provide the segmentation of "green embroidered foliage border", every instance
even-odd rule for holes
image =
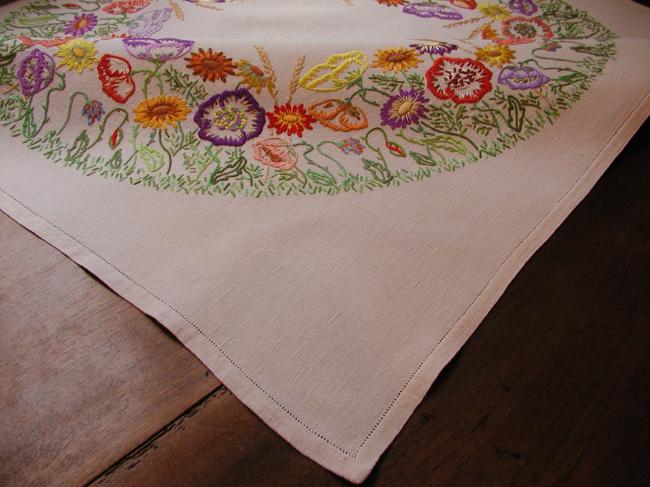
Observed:
[[[498,154],[542,130],[580,98],[616,51],[615,35],[585,12],[575,9],[562,0],[511,0],[508,4],[464,2],[464,10],[444,2],[384,2],[398,5],[404,11],[452,29],[472,29],[465,38],[451,43],[434,40],[415,40],[408,45],[383,47],[370,54],[356,49],[319,61],[301,55],[292,74],[285,104],[280,102],[277,78],[268,52],[256,45],[259,61],[236,59],[188,40],[153,37],[173,15],[182,20],[183,8],[171,0],[124,0],[111,3],[83,0],[71,4],[36,0],[10,13],[0,22],[0,123],[15,137],[50,160],[81,171],[152,188],[189,193],[255,197],[277,195],[359,192],[421,180],[443,171],[451,171]],[[92,74],[96,87],[88,93],[72,90],[77,76]],[[321,94],[323,99],[307,106],[297,102],[303,90]],[[88,128],[71,135],[69,127],[72,118],[80,117]],[[318,123],[330,134],[326,140],[313,140]],[[54,102],[66,109],[51,114]],[[318,61],[303,74],[307,60]],[[126,54],[114,52],[119,42]]]

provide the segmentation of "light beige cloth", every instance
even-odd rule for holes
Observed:
[[[473,332],[521,267],[583,198],[649,114],[650,16],[645,8],[624,0],[586,0],[554,1],[473,1],[267,0],[227,3],[133,0],[121,2],[39,2],[40,9],[23,0],[1,7],[0,98],[0,209],[82,265],[176,335],[243,402],[303,454],[354,483],[364,480],[443,368]]]

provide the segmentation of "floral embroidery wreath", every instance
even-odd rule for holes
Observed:
[[[581,97],[615,52],[615,35],[586,13],[560,0],[505,0],[480,3],[474,0],[374,0],[377,4],[429,22],[436,21],[460,33],[453,43],[432,39],[414,39],[403,45],[381,46],[371,53],[353,49],[307,64],[308,56],[300,56],[290,80],[287,98],[281,101],[277,75],[268,52],[258,45],[254,56],[235,59],[225,52],[187,40],[158,36],[170,18],[183,19],[183,7],[172,0],[79,0],[69,3],[36,0],[8,14],[0,23],[0,123],[32,149],[58,164],[136,185],[188,193],[251,196],[359,192],[416,181],[493,156],[542,130]],[[77,76],[94,82],[96,89],[74,91]],[[87,128],[73,133],[71,119],[83,118]],[[300,103],[302,92],[321,96],[315,103]],[[66,107],[63,113],[52,113],[53,101]],[[210,7],[224,0],[203,1],[196,5]]]

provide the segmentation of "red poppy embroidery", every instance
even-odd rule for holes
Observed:
[[[486,66],[479,61],[468,58],[453,58],[444,56],[436,59],[433,65],[426,73],[427,85],[430,91],[438,98],[444,100],[450,99],[456,103],[476,103],[482,99],[484,95],[492,89],[491,79],[493,74]]]
[[[124,103],[132,96],[135,91],[135,83],[131,76],[132,67],[128,61],[121,57],[109,54],[104,54],[97,65],[97,69],[102,86],[103,92],[114,100],[119,103]]]
[[[531,43],[538,39],[550,39],[554,36],[551,28],[541,19],[537,17],[533,18],[521,17],[512,17],[502,22],[502,33],[505,39],[497,41],[502,44],[508,44],[513,45]]]

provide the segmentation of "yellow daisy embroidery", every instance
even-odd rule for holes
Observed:
[[[419,57],[417,51],[412,48],[398,47],[396,48],[379,49],[375,54],[375,60],[372,66],[377,68],[381,68],[384,72],[390,71],[397,72],[407,71],[418,66],[418,64],[424,62]]]
[[[73,39],[59,46],[57,54],[62,60],[62,64],[72,71],[76,71],[80,73],[85,69],[91,69],[97,61],[96,55],[97,51],[93,42],[83,39]]]
[[[235,64],[237,70],[237,74],[242,77],[242,83],[250,89],[254,89],[259,94],[263,88],[267,86],[269,79],[265,74],[262,69],[246,60],[242,59]]]
[[[488,17],[494,20],[504,20],[511,16],[511,12],[507,8],[501,5],[494,3],[482,3],[478,5],[479,11],[484,15],[482,16]]]
[[[176,96],[166,96],[162,95],[154,98],[143,99],[133,110],[135,115],[135,122],[139,123],[144,127],[154,129],[164,129],[169,126],[173,126],[185,119],[190,110],[182,99]]]
[[[477,59],[483,62],[499,68],[509,63],[515,59],[515,53],[509,46],[495,44],[491,44],[484,47],[477,49],[476,54]]]

